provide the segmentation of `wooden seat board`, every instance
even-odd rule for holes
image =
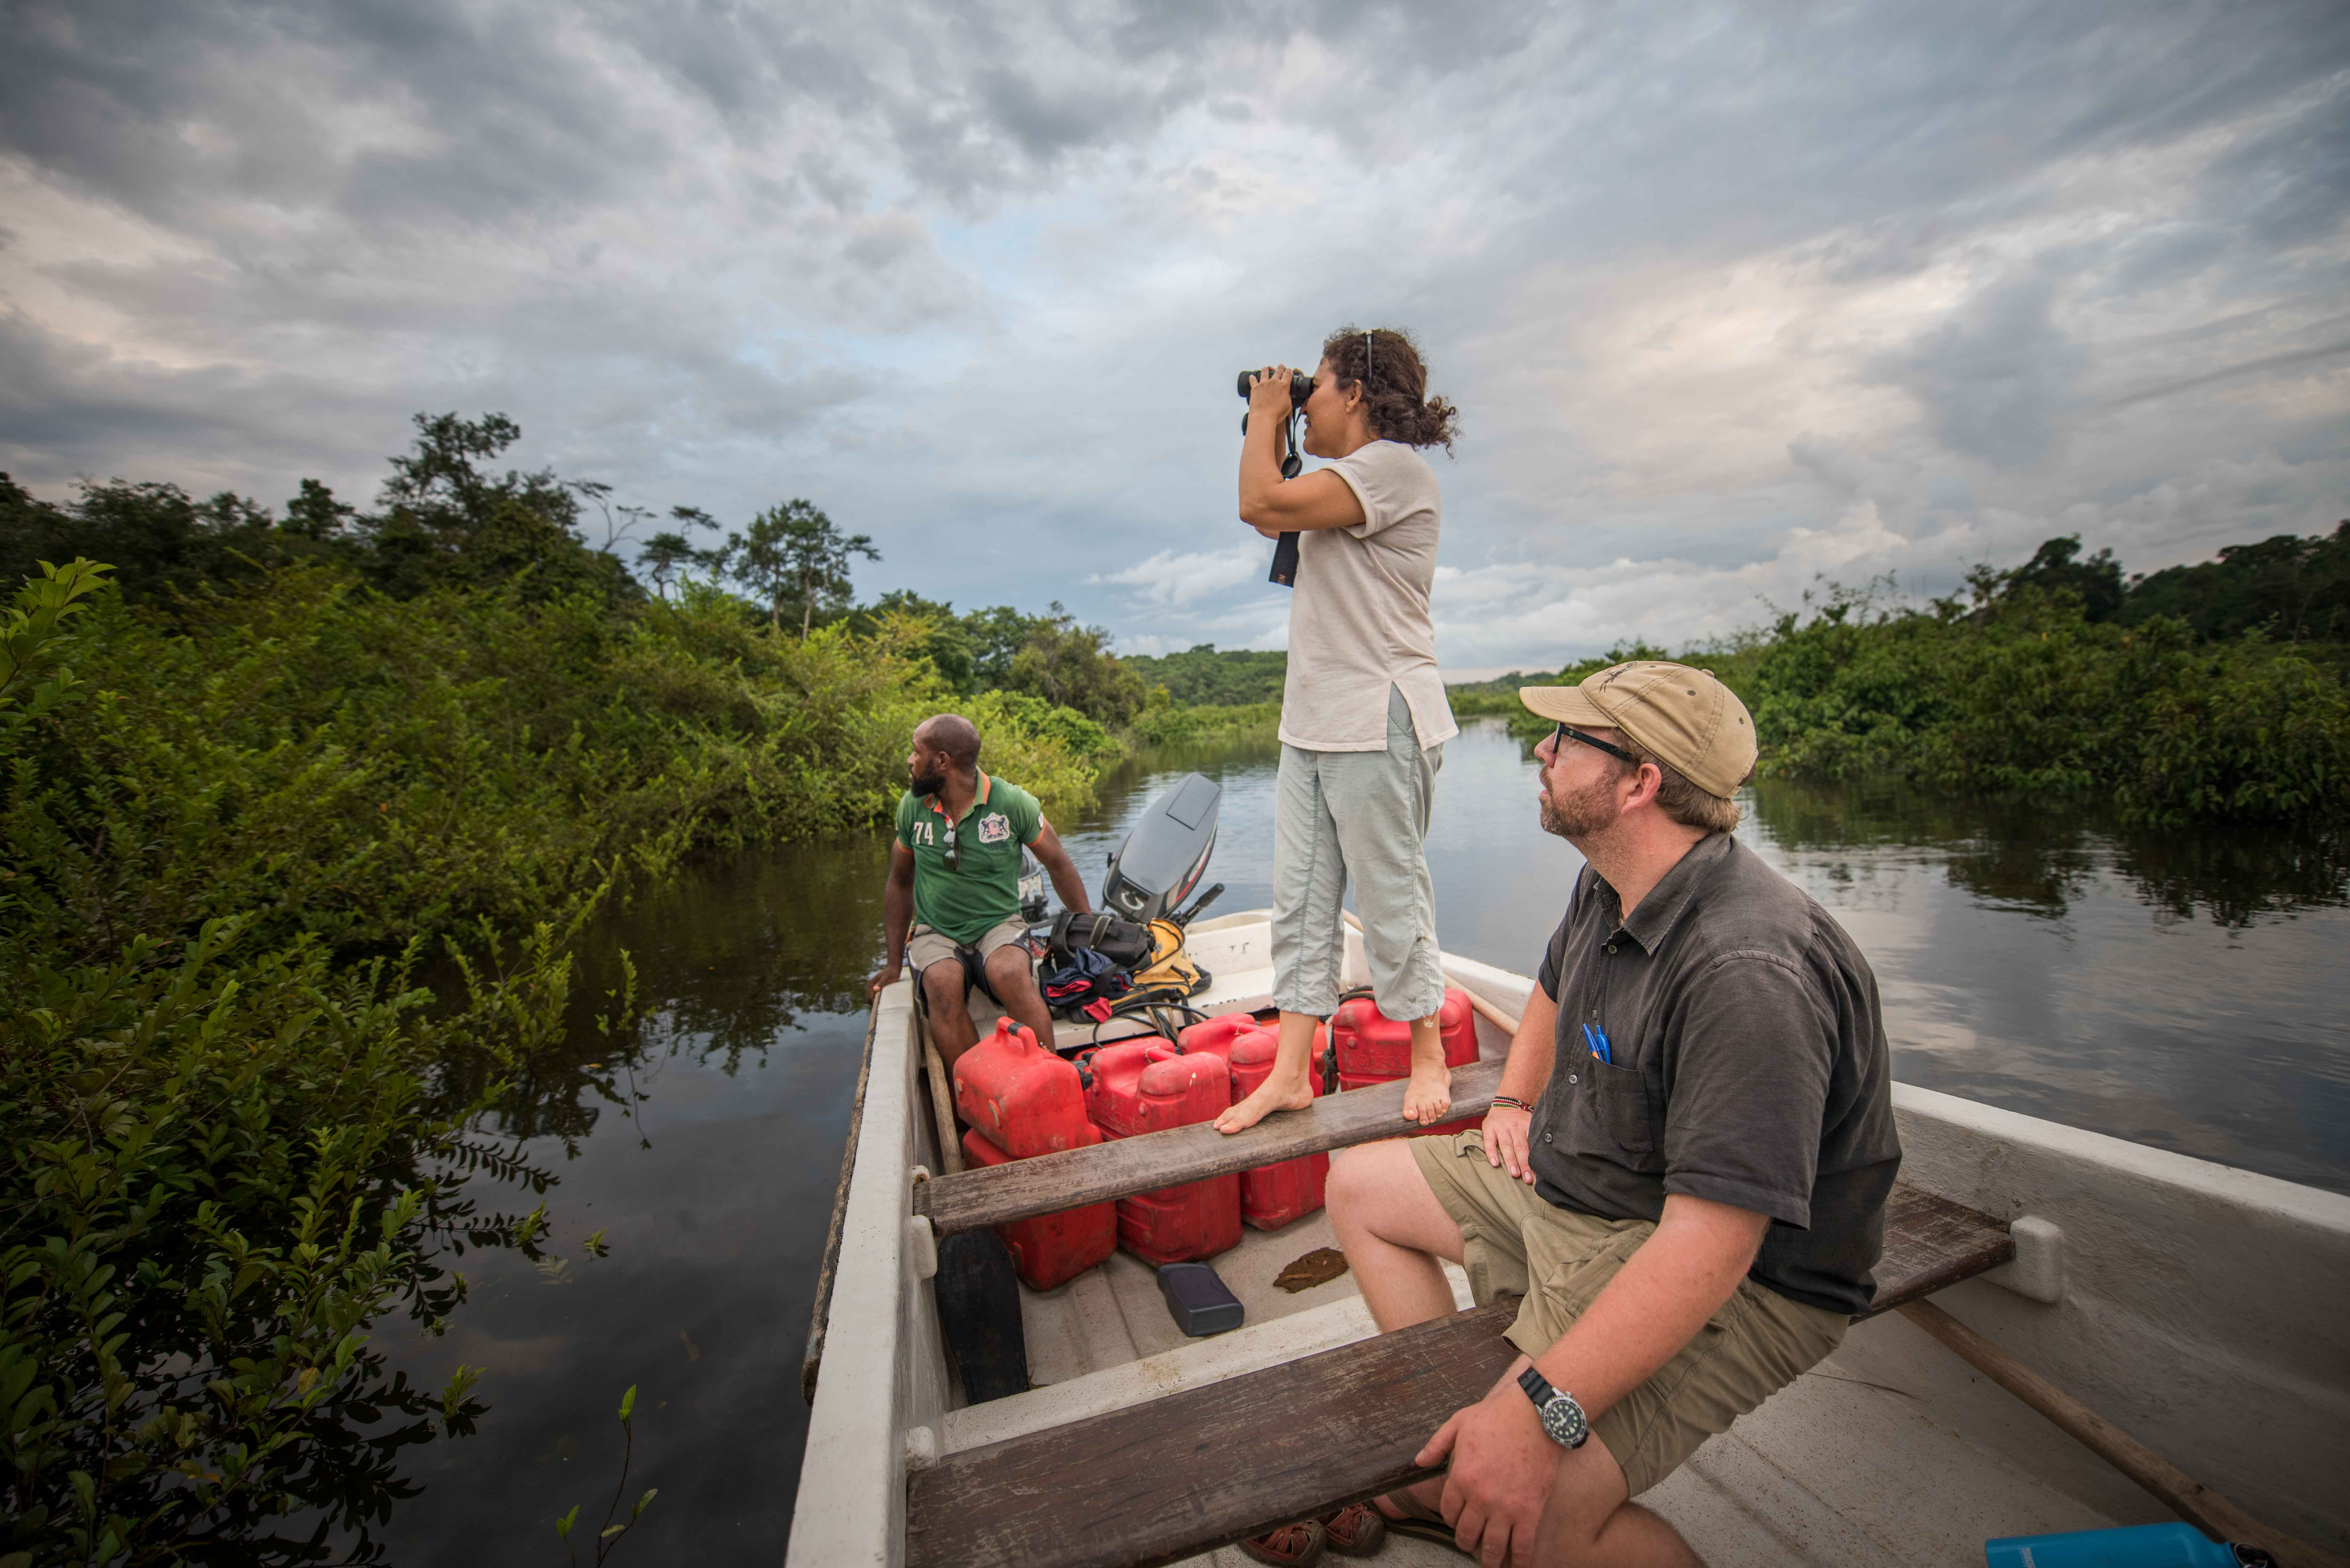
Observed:
[[[1977,1210],[1906,1183],[1897,1182],[1887,1198],[1883,1252],[1875,1270],[1877,1289],[1867,1309],[1855,1315],[1856,1321],[1878,1314],[2013,1260],[2016,1248],[2006,1224]]]
[[[1484,1394],[1517,1354],[1503,1335],[1519,1304],[1508,1297],[1481,1308],[1034,1434],[951,1455],[910,1480],[908,1562],[916,1568],[1015,1563],[1033,1568],[1139,1568],[1180,1559],[1419,1478],[1411,1458],[1445,1417]],[[1899,1182],[1887,1196],[1885,1244],[1867,1318],[2012,1260],[2014,1245],[2002,1221]]]
[[[1401,1115],[1407,1082],[1399,1080],[1319,1098],[1307,1109],[1275,1113],[1244,1132],[1225,1136],[1205,1123],[943,1176],[918,1185],[911,1195],[914,1214],[927,1215],[939,1236],[1041,1215],[1401,1135],[1412,1127]],[[1503,1064],[1497,1061],[1465,1064],[1451,1071],[1452,1103],[1446,1118],[1482,1116],[1497,1091]]]
[[[1519,1304],[1508,1300],[1227,1380],[955,1455],[910,1480],[908,1563],[988,1568],[1138,1568],[1180,1559],[1326,1508],[1393,1489],[1427,1474],[1412,1459],[1438,1426],[1463,1403],[1464,1386],[1482,1396],[1518,1354],[1503,1335]]]

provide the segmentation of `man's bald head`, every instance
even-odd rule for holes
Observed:
[[[920,753],[944,752],[958,771],[968,771],[974,767],[982,747],[979,732],[967,718],[955,713],[943,713],[931,717],[917,727],[914,737],[916,749]]]

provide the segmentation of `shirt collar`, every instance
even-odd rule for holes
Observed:
[[[992,784],[991,777],[982,770],[977,772],[978,784],[972,809],[975,809],[988,802]],[[943,816],[945,813],[937,794],[933,794],[928,797],[930,807],[934,813]]]
[[[1653,955],[1681,916],[1693,905],[1705,880],[1728,857],[1735,843],[1731,835],[1714,832],[1694,845],[1665,874],[1628,917],[1621,921],[1621,929],[1647,953]]]

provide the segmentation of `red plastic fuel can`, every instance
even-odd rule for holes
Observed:
[[[956,1060],[953,1070],[954,1101],[961,1117],[1012,1158],[1024,1158],[1092,1144],[1084,1089],[1076,1067],[1039,1044],[1031,1030],[1001,1017],[993,1034],[979,1041]]]
[[[1243,1218],[1248,1224],[1264,1231],[1276,1231],[1323,1207],[1330,1159],[1326,1151],[1242,1172],[1240,1192]],[[1235,1102],[1254,1090],[1270,1075],[1277,1052],[1277,1033],[1259,1028],[1232,1040],[1227,1049]],[[1320,1092],[1319,1073],[1308,1072],[1309,1083],[1317,1097]],[[1323,1039],[1318,1026],[1314,1044],[1317,1053]]]
[[[1329,1160],[1326,1152],[1242,1172],[1240,1189],[1243,1221],[1261,1230],[1278,1230],[1323,1206]],[[1277,1024],[1260,1022],[1253,1013],[1238,1012],[1211,1018],[1185,1029],[1178,1039],[1187,1053],[1220,1054],[1230,1064],[1232,1081],[1232,1098],[1236,1105],[1269,1076],[1277,1054]],[[1317,1097],[1321,1092],[1319,1062],[1326,1037],[1325,1026],[1317,1023],[1308,1055],[1310,1082]]]
[[[1232,1103],[1230,1067],[1221,1054],[1211,1052],[1185,1054],[1165,1039],[1153,1036],[1119,1041],[1098,1049],[1091,1057],[1092,1084],[1086,1103],[1093,1122],[1110,1138],[1137,1136],[1211,1120]],[[1153,1265],[1211,1257],[1237,1244],[1241,1233],[1240,1178],[1235,1173],[1117,1199],[1118,1243]]]
[[[1104,1202],[1007,1223],[993,1228],[1010,1251],[1020,1277],[1035,1290],[1051,1290],[1109,1258],[1118,1242],[1118,1211],[1115,1203]],[[1014,1158],[974,1129],[966,1131],[962,1141],[967,1166],[974,1169],[1008,1163]],[[1087,1122],[1081,1138],[1070,1147],[1088,1147],[1103,1140],[1098,1130]]]
[[[1239,1037],[1266,1027],[1252,1012],[1237,1012],[1210,1018],[1184,1028],[1176,1038],[1186,1054],[1207,1051],[1227,1056],[1230,1046]]]
[[[1344,1002],[1330,1020],[1330,1038],[1336,1054],[1339,1088],[1344,1091],[1408,1077],[1409,1072],[1410,1032],[1409,1022],[1388,1019],[1367,996]],[[1439,1031],[1447,1065],[1457,1067],[1477,1061],[1479,1053],[1473,1013],[1464,992],[1448,986],[1439,1011]],[[1482,1117],[1463,1117],[1430,1127],[1413,1137],[1473,1130],[1481,1125]]]

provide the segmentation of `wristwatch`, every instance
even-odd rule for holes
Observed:
[[[1545,1432],[1555,1442],[1570,1450],[1582,1447],[1591,1432],[1585,1413],[1572,1396],[1555,1388],[1535,1366],[1530,1366],[1520,1376],[1519,1384],[1534,1405]]]

